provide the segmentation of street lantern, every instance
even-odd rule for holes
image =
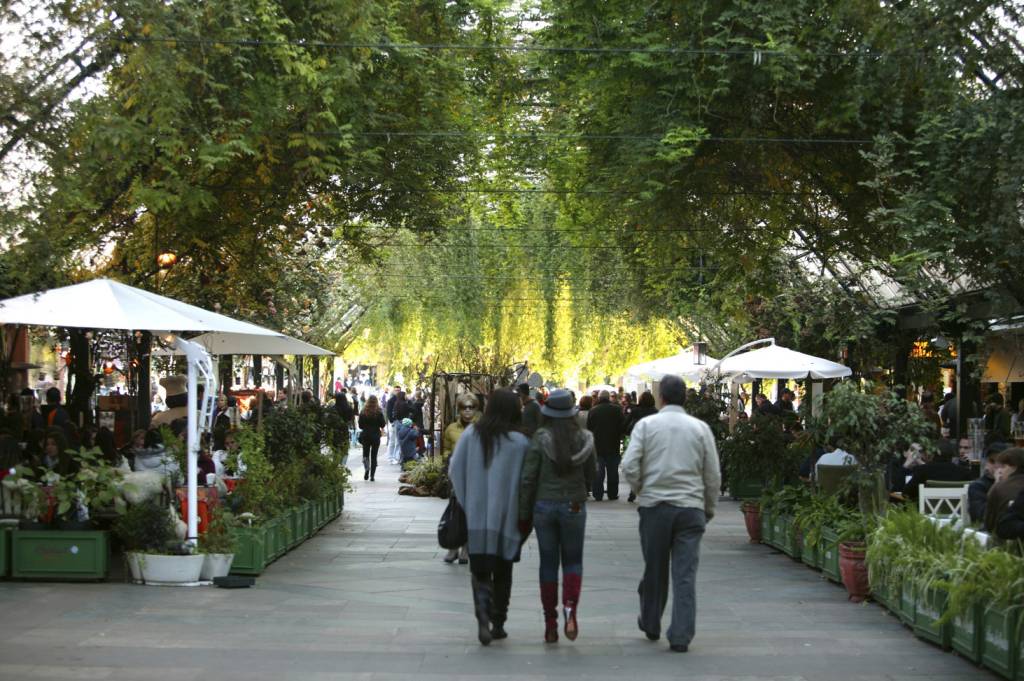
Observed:
[[[174,252],[167,251],[159,254],[156,258],[157,264],[163,269],[168,269],[177,263],[178,257]]]
[[[693,365],[702,366],[706,365],[707,359],[707,342],[697,342],[692,345],[693,361]]]

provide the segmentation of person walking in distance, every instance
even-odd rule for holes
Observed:
[[[458,441],[464,433],[467,427],[479,417],[479,403],[475,395],[467,393],[458,397],[456,404],[458,411],[458,418],[446,427],[443,434],[442,443],[442,454],[446,471],[451,455],[454,451]],[[447,553],[443,559],[445,563],[452,564],[457,559],[460,564],[466,564],[470,561],[467,546],[463,545],[460,549],[449,549]]]
[[[598,404],[590,410],[587,420],[587,429],[593,433],[597,458],[597,470],[592,491],[596,501],[601,501],[605,493],[605,480],[607,475],[607,495],[609,500],[618,500],[619,477],[618,470],[620,459],[620,449],[625,427],[625,420],[620,404],[612,402],[609,391],[600,391]]]
[[[581,590],[583,549],[586,520],[586,499],[594,478],[596,465],[592,433],[581,428],[576,418],[577,410],[569,390],[554,390],[541,408],[542,421],[531,442],[523,468],[519,505],[519,516],[525,530],[531,521],[536,530],[540,556],[540,591],[545,623],[544,640],[549,643],[558,642],[558,616],[557,609],[559,562],[562,568],[562,597],[566,637],[574,641],[578,634],[577,613]]]
[[[519,492],[523,463],[529,442],[519,430],[521,418],[521,407],[517,395],[510,390],[498,389],[491,396],[480,419],[467,427],[458,441],[449,463],[449,474],[454,494],[464,510],[467,523],[471,580],[479,643],[486,646],[493,640],[508,637],[503,627],[506,620],[511,591],[513,563],[519,560],[523,537],[519,523]]]
[[[541,417],[541,412],[539,402],[531,396],[529,383],[522,383],[517,386],[518,395],[522,405],[522,430],[527,437],[531,437],[540,425]]]
[[[371,394],[358,417],[358,424],[360,431],[360,442],[362,446],[364,469],[364,480],[374,480],[377,466],[377,459],[383,431],[386,426],[385,418],[378,404],[377,397]]]
[[[686,394],[685,383],[680,377],[668,375],[660,383],[661,408],[658,414],[648,416],[635,424],[623,463],[623,473],[630,487],[637,494],[640,538],[645,567],[638,590],[640,598],[639,627],[652,642],[660,637],[662,615],[667,601],[669,576],[672,580],[673,606],[668,638],[672,652],[686,652],[695,632],[696,608],[696,592],[695,585],[700,543],[706,524],[713,518],[721,484],[720,464],[713,434],[706,423],[687,414],[683,407]]]
[[[388,423],[387,432],[387,453],[390,464],[398,464],[398,437],[397,433],[398,425],[402,417],[396,417],[395,413],[399,403],[400,386],[395,386],[392,391],[387,400],[385,410],[386,419]]]

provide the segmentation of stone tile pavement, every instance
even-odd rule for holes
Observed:
[[[250,590],[143,587],[117,583],[94,584],[0,583],[0,679],[235,680],[391,681],[416,678],[424,681],[573,679],[629,681],[638,679],[854,681],[908,679],[935,681],[994,679],[994,675],[918,639],[877,606],[848,604],[843,588],[822,580],[817,573],[765,547],[748,545],[737,504],[725,501],[704,539],[698,581],[698,632],[688,654],[670,653],[664,640],[651,644],[636,628],[636,587],[641,571],[635,507],[624,501],[589,503],[579,640],[544,645],[538,595],[536,544],[531,538],[515,573],[507,639],[482,649],[475,641],[467,567],[442,564],[434,528],[445,501],[397,496],[397,468],[383,464],[374,483],[362,481],[361,462],[353,455],[356,492],[347,497],[344,515],[272,565]]]

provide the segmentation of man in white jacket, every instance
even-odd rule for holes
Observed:
[[[676,652],[686,652],[695,632],[696,606],[695,584],[700,542],[706,524],[713,517],[721,485],[720,463],[713,435],[708,424],[687,414],[683,408],[686,392],[685,382],[677,376],[664,376],[660,385],[661,411],[636,423],[622,465],[624,477],[637,497],[640,518],[639,529],[645,568],[639,587],[640,605],[639,627],[651,641],[660,638],[661,618],[668,598],[668,579],[672,578],[673,604],[672,621],[667,633],[671,649]]]

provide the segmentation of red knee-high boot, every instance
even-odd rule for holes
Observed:
[[[541,598],[545,622],[545,629],[544,640],[548,643],[553,643],[558,641],[558,615],[557,611],[558,599],[558,582],[540,582],[540,588]]]
[[[581,589],[581,574],[565,574],[563,577],[563,604],[565,620],[565,625],[564,630],[566,637],[570,640],[576,640],[578,633],[577,612]]]

